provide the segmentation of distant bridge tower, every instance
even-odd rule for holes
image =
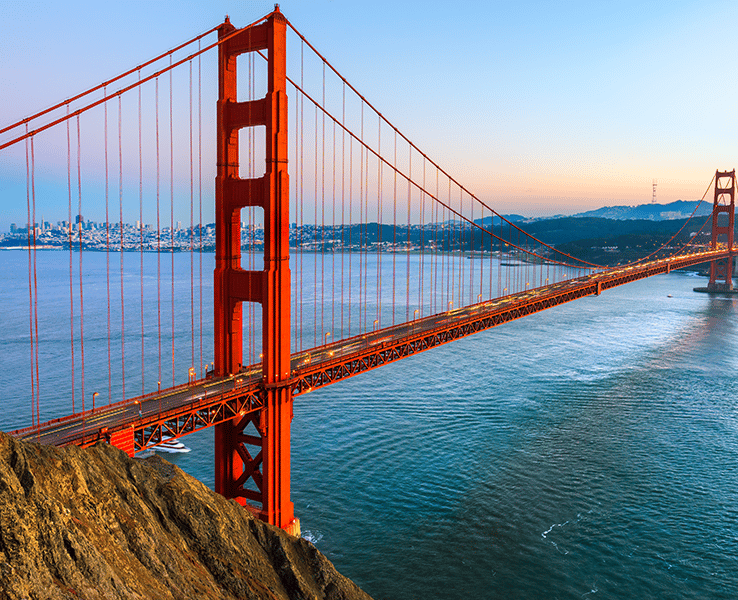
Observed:
[[[733,253],[734,225],[735,208],[734,204],[735,198],[735,170],[727,172],[716,171],[715,180],[715,191],[712,221],[712,232],[711,247],[714,251],[720,245],[725,244],[731,253],[728,258],[711,262],[710,277],[707,290],[714,292],[730,291],[734,288],[732,284],[733,262],[734,258]]]
[[[219,93],[217,108],[216,261],[214,277],[214,317],[215,373],[219,376],[235,375],[242,369],[242,302],[259,302],[262,307],[262,363],[264,408],[258,413],[250,413],[215,426],[215,491],[253,509],[261,519],[299,535],[299,528],[290,497],[290,427],[292,416],[292,397],[290,359],[289,182],[287,168],[286,21],[276,6],[265,22],[239,31],[227,20],[219,29],[219,38],[233,36],[219,46]],[[237,102],[237,57],[241,54],[266,49],[268,57],[267,96],[257,100]],[[264,214],[264,270],[247,272],[241,268],[241,209],[245,207],[262,207]],[[264,177],[249,179],[239,178],[239,129],[264,125],[266,169]]]

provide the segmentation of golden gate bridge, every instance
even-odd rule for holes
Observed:
[[[294,397],[489,328],[639,279],[710,261],[710,291],[732,291],[735,172],[717,171],[702,199],[713,189],[713,214],[698,223],[694,213],[668,242],[635,262],[607,268],[567,254],[526,233],[472,193],[420,149],[348,82],[276,8],[271,14],[239,30],[227,20],[195,38],[93,88],[0,130],[0,152],[25,175],[28,286],[29,426],[11,433],[44,444],[89,446],[103,439],[132,455],[171,438],[215,427],[215,490],[243,504],[265,520],[296,534],[300,530],[290,498],[290,427]],[[66,182],[67,217],[61,229],[69,264],[66,294],[44,294],[45,274],[37,254],[44,245],[44,224],[36,225],[42,180],[51,174]],[[204,175],[209,161],[215,163],[215,255],[212,309],[203,294],[208,230],[202,214],[212,184]],[[86,255],[105,250],[105,301],[90,304],[90,284],[85,282]],[[211,131],[203,101],[203,60],[217,56],[216,118]],[[46,323],[66,321],[69,344],[52,361],[57,372],[46,373]],[[83,210],[102,210],[106,213],[94,247],[84,227]],[[190,227],[174,226],[184,199]],[[157,227],[148,229],[143,220],[155,209]],[[700,243],[699,233],[710,227],[710,245]],[[90,356],[106,356],[105,365],[91,364]],[[213,354],[204,349],[204,339],[213,336]],[[132,214],[138,219],[134,228],[123,220]],[[68,402],[46,405],[61,394]]]

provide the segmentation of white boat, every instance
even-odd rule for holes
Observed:
[[[158,444],[150,444],[147,448],[147,450],[169,453],[187,453],[192,450],[186,446],[179,440],[177,438],[164,436],[162,442]]]

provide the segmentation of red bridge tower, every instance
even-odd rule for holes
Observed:
[[[230,38],[219,46],[219,96],[217,104],[216,249],[216,264],[214,276],[214,310],[215,374],[221,376],[238,373],[242,367],[242,302],[257,302],[262,304],[262,322],[264,410],[215,426],[215,489],[221,494],[255,510],[261,519],[297,535],[300,529],[290,498],[290,427],[292,416],[292,392],[290,378],[290,299],[288,178],[287,163],[288,142],[286,80],[286,21],[276,6],[263,23],[237,31],[227,19],[219,31],[219,39]],[[237,102],[237,55],[266,49],[268,56],[268,81],[266,97],[244,102]],[[264,271],[246,271],[241,268],[241,209],[245,207],[262,207],[264,214]],[[253,126],[265,126],[266,172],[262,178],[244,179],[239,178],[239,129]],[[256,435],[244,432],[249,423],[254,423]],[[253,457],[247,446],[261,449]],[[260,503],[261,508],[254,507],[250,502]]]
[[[717,249],[719,244],[727,244],[727,248],[731,253],[728,258],[711,262],[710,279],[706,291],[715,292],[731,291],[733,289],[732,278],[734,256],[733,255],[734,225],[735,208],[734,204],[735,198],[735,170],[727,172],[716,171],[715,180],[715,190],[712,220],[712,233],[711,246],[713,250]]]

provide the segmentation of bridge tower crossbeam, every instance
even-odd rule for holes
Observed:
[[[262,23],[238,31],[227,19],[218,31],[220,39],[228,37],[219,47],[219,95],[217,105],[216,262],[214,277],[214,315],[215,375],[222,376],[236,374],[242,369],[242,302],[259,302],[262,307],[262,361],[264,407],[258,415],[246,414],[215,426],[215,491],[254,510],[263,520],[299,535],[299,527],[290,498],[290,429],[293,402],[290,375],[289,184],[287,168],[286,20],[276,8]],[[241,266],[241,208],[262,207],[264,214],[264,267],[262,271],[246,271]],[[237,58],[240,54],[267,50],[267,92],[264,98],[241,102],[237,100]],[[266,169],[262,178],[241,179],[239,175],[239,129],[264,125]],[[254,457],[248,447],[259,449]],[[245,429],[253,423],[254,427],[248,434]]]
[[[718,292],[733,291],[732,277],[734,257],[733,252],[735,205],[735,170],[722,172],[716,170],[714,202],[712,218],[712,229],[711,246],[712,250],[716,250],[719,244],[725,243],[730,254],[727,258],[711,262],[710,277],[707,290],[711,292]]]

